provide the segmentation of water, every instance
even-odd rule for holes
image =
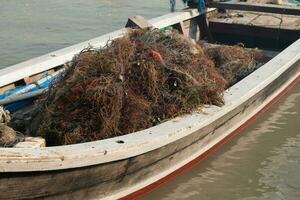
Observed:
[[[283,98],[266,113],[244,130],[242,134],[231,141],[193,168],[177,178],[145,196],[141,199],[190,199],[213,200],[233,200],[238,199],[247,200],[266,199],[275,200],[279,199],[292,200],[300,200],[300,83],[287,96]],[[149,1],[137,0],[55,0],[48,1],[44,0],[0,0],[0,68],[6,67],[37,56],[98,36],[123,27],[128,17],[138,14],[150,18],[169,12],[169,0],[153,0]]]
[[[144,200],[156,199],[171,200],[178,200],[185,199],[192,200],[196,199],[203,200],[300,200],[300,95],[300,83],[287,95],[283,98],[268,111],[261,116],[251,125],[246,128],[241,135],[235,138],[212,154],[193,168],[180,176],[143,197]]]
[[[148,19],[157,16],[167,13],[169,10],[169,0],[152,0],[150,1],[140,0],[44,0],[0,0],[0,69],[49,52],[81,42],[124,27],[127,21],[127,18],[136,15],[141,15]]]
[[[288,2],[293,4],[300,5],[300,0],[288,0]]]

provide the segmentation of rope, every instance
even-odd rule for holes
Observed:
[[[4,108],[0,106],[0,123],[8,123],[9,122],[11,118],[9,114],[9,112],[7,112]]]

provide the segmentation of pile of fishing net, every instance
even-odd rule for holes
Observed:
[[[226,86],[226,82],[216,70],[212,61],[199,46],[186,39],[176,32],[162,33],[158,30],[133,30],[121,38],[111,41],[106,47],[99,49],[86,49],[74,58],[64,74],[50,89],[46,98],[42,100],[40,109],[33,120],[31,130],[35,135],[44,137],[49,145],[57,145],[78,143],[97,140],[126,134],[147,128],[184,113],[188,113],[203,104],[210,104],[221,105],[223,101],[223,92]]]
[[[255,49],[246,49],[242,46],[238,45],[233,46],[221,45],[216,45],[207,43],[203,45],[203,49],[206,53],[213,61],[218,71],[224,78],[228,83],[228,87],[233,85],[247,76],[261,66],[266,62],[267,62],[267,58],[264,57],[259,50]]]
[[[204,104],[217,105],[223,105],[223,92],[228,85],[227,78],[230,84],[236,80],[235,74],[239,65],[244,62],[245,66],[252,65],[251,54],[247,54],[241,51],[239,55],[244,58],[236,63],[237,57],[231,54],[232,49],[220,49],[204,48],[205,51],[198,45],[174,31],[163,33],[158,30],[146,29],[142,30],[132,30],[123,37],[109,42],[103,49],[86,49],[76,56],[69,65],[64,74],[51,87],[47,95],[38,104],[39,108],[32,120],[30,132],[47,139],[47,146],[72,144],[98,140],[126,134],[145,129],[182,114],[189,113]],[[249,60],[243,60],[246,55]],[[233,74],[228,75],[227,71]]]

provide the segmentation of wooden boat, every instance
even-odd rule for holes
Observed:
[[[272,104],[300,79],[300,38],[267,63],[245,78],[225,91],[225,105],[221,107],[213,106],[206,106],[202,111],[176,118],[145,130],[126,135],[98,141],[72,145],[41,148],[0,148],[0,199],[30,199],[34,198],[53,199],[131,199],[158,186],[196,163],[219,146],[237,134],[249,123]],[[125,28],[108,34],[10,67],[0,70],[0,90],[6,91],[18,85],[28,79],[37,77],[46,71],[55,71],[76,54],[89,45],[97,47],[105,45],[108,40],[122,36],[128,30]],[[193,10],[187,10],[156,18],[149,21],[154,27],[161,28],[169,26],[180,27],[182,32],[195,39],[198,33],[195,19],[199,13]]]

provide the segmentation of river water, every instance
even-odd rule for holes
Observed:
[[[161,15],[169,11],[169,0],[153,0],[149,1],[141,0],[0,0],[0,69],[40,55],[87,40],[124,27],[127,21],[127,18],[136,15],[141,15],[146,18],[150,18]]]
[[[237,199],[248,200],[264,199],[271,200],[296,200],[300,199],[300,83],[269,110],[244,130],[242,134],[232,140],[212,154],[193,168],[166,184],[146,195],[141,199],[166,199],[233,200]],[[150,18],[169,12],[169,0],[154,0],[148,1],[138,0],[24,0],[0,0],[0,69],[37,56],[98,36],[123,27],[128,17],[135,15],[141,15]]]
[[[220,148],[192,169],[177,177],[173,180],[143,197],[144,200],[157,199],[170,200],[185,199],[192,200],[196,199],[203,200],[300,200],[300,83],[285,96],[252,124],[245,129],[242,133]]]

